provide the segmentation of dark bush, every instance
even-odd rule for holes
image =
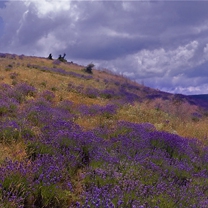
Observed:
[[[84,70],[86,72],[92,74],[92,68],[94,67],[94,63],[93,65],[92,63],[88,65]]]
[[[48,57],[48,59],[53,60],[51,52]]]
[[[58,60],[62,62],[67,62],[67,60],[65,58],[66,55],[65,52],[63,56],[59,55]]]

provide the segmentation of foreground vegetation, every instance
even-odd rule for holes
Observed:
[[[63,63],[42,58],[0,54],[1,67],[0,98],[0,156],[0,207],[48,208],[81,207],[166,207],[208,207],[208,171],[207,132],[207,111],[194,101],[182,96],[170,94],[151,89],[133,82],[124,77],[113,74],[103,70],[93,70],[92,74],[86,73],[82,66],[71,63]]]

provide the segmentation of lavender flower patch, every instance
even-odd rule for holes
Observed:
[[[1,53],[0,54],[0,58],[6,58],[7,56],[7,54]]]
[[[63,75],[68,75],[67,71],[63,70],[65,69],[57,68],[50,68],[52,69],[48,69],[52,72],[53,72]]]
[[[199,113],[195,112],[191,114],[193,122],[194,121],[199,121],[202,117],[203,116]]]
[[[61,61],[57,59],[58,60],[54,60],[53,63],[55,65],[60,65],[61,63]]]
[[[26,96],[28,95],[33,96],[36,92],[36,91],[35,87],[32,86],[25,83],[21,83],[19,84],[15,87],[16,93],[17,91]]]
[[[8,96],[12,98],[16,99],[17,102],[22,103],[24,101],[25,101],[26,96],[34,96],[36,93],[36,89],[32,86],[29,85],[25,83],[21,83],[19,84],[18,84],[8,92]]]
[[[0,94],[0,116],[5,116],[14,115],[16,113],[18,108],[18,104],[16,100],[12,98],[8,98],[6,97],[2,98],[4,97]]]
[[[0,122],[0,142],[9,143],[14,142],[12,141],[17,141],[19,139],[20,135],[20,127],[17,123],[16,121],[6,120],[8,121]]]
[[[76,92],[76,87],[73,83],[69,83],[68,85],[68,89],[67,87],[68,91],[75,92]]]
[[[10,94],[12,90],[12,89],[9,85],[5,84],[2,84],[0,88],[0,116],[12,116],[12,115],[14,116],[17,111],[18,106],[18,102],[14,98],[10,96]]]
[[[76,86],[75,84],[71,83],[69,83],[67,88],[68,90],[69,91],[77,93],[84,94],[85,90],[84,92],[84,87],[85,86],[81,85]]]
[[[148,95],[145,97],[149,100],[153,100],[158,98],[162,98],[161,97],[159,94],[151,94],[153,95]]]
[[[0,85],[0,91],[5,93],[9,91],[9,89],[10,91],[12,87],[10,85],[6,84],[4,84],[4,83]]]
[[[52,102],[55,97],[55,94],[52,92],[47,90],[43,92],[42,92],[40,96],[41,97],[50,102]]]
[[[30,123],[33,125],[38,126],[42,126],[40,127],[47,125],[52,122],[56,120],[60,120],[65,121],[71,120],[75,117],[66,111],[57,107],[52,107],[50,102],[49,102],[42,98],[41,100],[41,98],[38,100],[29,102],[25,108],[24,112],[22,114],[23,118],[25,115],[25,119]]]
[[[105,79],[103,80],[106,85],[110,82],[109,81],[108,79]]]
[[[93,76],[91,75],[84,75],[73,72],[68,72],[68,75],[70,75],[74,77],[81,78],[87,80],[89,80],[93,78]]]
[[[122,98],[121,99],[128,103],[132,103],[136,101],[138,102],[142,101],[141,100],[140,96],[139,96],[136,94],[123,90],[121,90],[118,95]]]
[[[86,197],[85,206],[96,207],[98,203],[101,206],[107,206],[138,207],[146,205],[146,206],[151,207],[158,206],[165,207],[169,204],[175,204],[183,206],[188,203],[194,206],[201,202],[206,203],[206,194],[198,197],[198,190],[196,191],[195,183],[191,184],[190,180],[196,174],[193,166],[194,160],[197,156],[189,144],[195,141],[190,141],[174,135],[168,134],[162,134],[159,132],[152,132],[152,126],[149,134],[145,127],[138,125],[132,125],[134,131],[127,131],[127,134],[114,139],[109,140],[105,144],[105,148],[111,156],[107,157],[108,161],[101,163],[94,163],[93,168],[86,176],[86,186],[87,191],[85,197]],[[152,138],[161,138],[161,135],[166,140],[167,144],[158,149],[152,148]],[[175,157],[171,149],[173,145],[176,149]],[[154,196],[155,201],[150,200],[151,196]],[[191,196],[194,196],[195,199],[190,202]],[[174,140],[176,140],[176,144],[174,144]],[[145,177],[147,180],[143,181]],[[101,155],[106,153],[102,152]],[[199,160],[203,160],[198,157]]]
[[[97,136],[92,132],[84,132],[78,127],[71,122],[62,122],[58,119],[48,123],[42,130],[42,136],[39,142],[39,147],[44,146],[56,151],[39,151],[29,166],[19,163],[10,165],[10,170],[8,166],[1,167],[0,173],[4,172],[8,173],[1,175],[1,181],[5,191],[3,195],[4,199],[8,198],[14,203],[25,206],[26,202],[36,207],[54,206],[56,203],[65,207],[67,202],[63,200],[55,200],[55,196],[59,196],[57,192],[52,188],[56,187],[62,194],[69,190],[73,195],[74,185],[70,180],[77,170],[84,169],[83,178],[83,186],[82,199],[76,202],[76,207],[108,207],[112,206],[125,207],[139,207],[143,206],[152,207],[158,206],[165,207],[169,205],[186,207],[187,205],[194,206],[206,204],[207,197],[205,191],[205,186],[199,182],[199,175],[201,181],[205,181],[208,175],[204,170],[205,161],[207,162],[206,156],[200,157],[196,150],[195,140],[188,140],[175,135],[155,131],[154,127],[150,124],[145,124],[141,125],[124,122],[118,123],[118,127],[113,130],[111,139],[105,140]],[[12,179],[14,185],[15,181],[14,175],[18,169],[21,180],[18,179],[27,194],[23,194],[22,189],[10,189],[12,182],[9,183],[7,175]],[[34,196],[34,201],[27,202],[30,195]],[[195,164],[200,164],[201,169],[196,169]],[[50,198],[48,194],[50,189],[53,190]],[[71,202],[71,207],[75,206],[75,202]],[[26,179],[28,185],[23,185]],[[12,201],[13,198],[18,199]]]
[[[38,65],[33,65],[29,63],[27,65],[28,68],[41,69],[43,68]]]
[[[53,157],[45,155],[38,158],[32,163],[28,161],[24,162],[17,162],[7,161],[7,165],[0,168],[1,178],[0,176],[2,194],[1,196],[3,200],[1,202],[2,205],[10,207],[14,207],[14,205],[17,207],[54,207],[61,206],[65,207],[68,201],[68,195],[73,189],[70,180],[64,167],[64,161],[62,157]],[[63,183],[64,180],[67,183]]]
[[[88,87],[87,89],[86,87],[84,94],[90,98],[97,98],[98,97],[100,93],[99,90],[95,89],[97,88],[92,88]]]
[[[23,60],[25,56],[23,54],[19,56],[19,59]]]
[[[73,106],[73,102],[72,102],[68,100],[64,100],[60,102],[59,103],[57,107],[61,109],[65,110],[69,112],[72,112]]]
[[[0,121],[0,142],[14,142],[20,139],[25,140],[27,157],[24,161],[15,161],[5,160],[0,167],[0,207],[32,207],[36,208],[65,207],[147,207],[207,207],[208,203],[207,197],[208,177],[207,165],[208,159],[207,148],[195,139],[189,139],[165,132],[156,131],[155,127],[150,123],[140,124],[125,122],[119,122],[109,127],[104,126],[90,131],[85,131],[73,122],[74,114],[73,104],[69,101],[62,101],[56,106],[50,102],[54,94],[46,91],[38,99],[25,102],[25,96],[29,95],[34,96],[36,89],[24,83],[15,86],[1,85],[0,92],[0,104],[3,108]],[[83,105],[78,107],[80,114],[86,116],[100,115],[108,118],[116,113],[117,105],[109,105],[103,106],[96,105],[88,106]],[[138,99],[137,95],[123,90],[120,94],[121,99],[130,101]],[[20,102],[15,93],[20,93],[23,97],[24,109],[19,108]],[[16,110],[12,111],[10,103],[15,106]],[[32,130],[38,128],[38,133]],[[50,94],[50,99],[46,96]]]
[[[83,85],[79,85],[75,87],[75,90],[77,93],[84,94],[84,86]]]
[[[108,99],[112,98],[116,96],[116,94],[115,90],[111,89],[105,89],[107,90],[102,90],[100,93],[100,97],[107,99]]]
[[[126,83],[121,84],[121,88],[125,89],[123,90],[127,90],[127,89],[131,91],[136,91],[140,90],[139,86],[131,84],[131,83],[126,82]]]
[[[11,64],[10,64],[6,66],[5,70],[7,71],[11,71],[13,69],[13,65]]]
[[[17,55],[15,54],[11,54],[9,58],[12,59],[16,59]]]
[[[118,81],[114,81],[114,83],[117,87],[118,86],[122,84]]]
[[[107,118],[109,118],[113,116],[115,114],[116,114],[117,109],[118,107],[117,106],[112,104],[109,104],[107,105],[102,108],[101,109],[101,115],[102,115]]]
[[[24,117],[27,121],[30,124],[34,126],[38,126],[44,124],[49,121],[48,120],[51,116],[50,112],[51,112],[50,104],[43,99],[41,101],[41,99],[37,101],[36,102],[32,101],[28,103],[28,104],[25,108],[23,114],[22,112],[22,117]]]

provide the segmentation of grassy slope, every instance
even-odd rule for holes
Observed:
[[[54,63],[55,61],[37,57],[18,56],[7,54],[7,58],[2,58],[0,63],[1,77],[0,83],[5,83],[11,85],[24,82],[34,86],[38,91],[40,93],[46,90],[52,91],[55,95],[55,102],[57,103],[64,99],[71,101],[76,105],[82,104],[89,105],[104,105],[115,102],[111,99],[92,98],[76,92],[76,90],[68,91],[68,84],[72,84],[75,86],[82,86],[84,89],[93,87],[100,90],[109,89],[118,89],[118,84],[128,84],[134,86],[137,90],[133,89],[132,91],[141,98],[140,102],[128,103],[124,103],[115,116],[111,120],[103,121],[101,122],[110,124],[115,120],[120,120],[138,123],[143,123],[148,122],[155,125],[158,130],[165,130],[186,137],[202,139],[206,143],[206,139],[208,131],[207,126],[208,120],[204,117],[197,119],[190,115],[195,112],[199,112],[202,116],[205,112],[201,110],[196,105],[191,105],[183,98],[187,96],[178,97],[178,96],[152,89],[131,81],[127,78],[119,75],[113,74],[109,71],[93,70],[93,79],[87,80],[78,78],[71,76],[67,76],[52,72],[45,72],[32,66],[36,66],[54,68],[61,68],[65,70],[87,76],[87,74],[82,71],[84,67],[77,64],[69,63]],[[76,119],[76,123],[87,129],[95,128],[99,124],[100,126],[100,117],[95,117],[87,116]],[[7,146],[4,150],[3,149],[5,157],[12,152]],[[15,79],[10,75],[14,73],[18,73]]]
[[[54,64],[54,61],[43,58],[34,57],[18,56],[7,55],[7,58],[1,58],[0,68],[1,72],[1,78],[0,83],[5,83],[11,85],[24,82],[33,86],[37,89],[39,93],[48,90],[53,92],[56,96],[54,101],[57,103],[64,99],[72,101],[76,105],[82,104],[89,105],[97,104],[100,105],[105,105],[109,103],[114,103],[117,101],[113,99],[104,99],[99,97],[93,98],[80,93],[77,93],[75,87],[82,86],[83,89],[91,88],[95,88],[99,90],[113,89],[116,94],[120,85],[126,85],[131,87],[127,91],[135,94],[140,97],[139,102],[127,103],[129,102],[124,103],[115,116],[115,120],[122,120],[139,123],[148,122],[153,124],[160,130],[170,131],[186,137],[196,137],[203,140],[207,134],[206,124],[207,126],[206,110],[203,110],[199,107],[201,102],[197,103],[197,99],[190,99],[186,96],[175,95],[163,92],[146,87],[131,81],[128,78],[113,74],[108,71],[93,70],[92,79],[88,80],[70,76],[61,75],[57,73],[44,71],[32,67],[35,66],[54,68],[61,68],[67,71],[77,73],[81,75],[87,76],[89,75],[83,72],[83,66],[77,65],[78,64],[66,63]],[[89,117],[83,118],[77,120],[78,124],[88,129],[90,128],[94,128],[98,122],[95,117],[88,123]],[[198,119],[194,117],[194,113],[202,114],[202,118]],[[68,90],[68,84],[74,85],[72,90]],[[17,73],[16,78],[12,78],[11,73]]]
[[[36,88],[37,90],[36,96],[27,95],[25,101],[20,104],[19,108],[24,112],[24,108],[27,102],[38,99],[42,93],[50,91],[56,96],[49,99],[54,107],[64,100],[72,101],[72,113],[76,115],[73,121],[85,130],[91,130],[100,127],[106,127],[112,129],[117,126],[118,121],[124,121],[136,123],[150,123],[154,125],[157,130],[161,130],[171,132],[187,138],[197,138],[202,141],[205,146],[207,143],[207,127],[208,119],[206,116],[206,109],[202,109],[194,98],[190,99],[185,96],[166,93],[146,87],[131,81],[125,77],[113,74],[108,71],[104,71],[94,70],[92,75],[83,72],[83,66],[71,63],[58,63],[44,58],[20,56],[11,55],[7,54],[6,57],[0,57],[0,84],[4,83],[10,85],[14,88],[20,83],[26,83]],[[21,139],[16,142],[8,144],[3,142],[0,147],[1,155],[0,161],[2,162],[7,158],[20,161],[24,161],[27,156],[26,151],[26,143]],[[118,106],[116,114],[104,116],[99,114],[95,115],[81,115],[77,112],[80,105],[92,106],[99,105],[99,106],[114,105]],[[104,96],[97,96],[95,92],[100,91],[105,91],[107,88],[111,92],[102,95]],[[60,68],[69,74],[63,74],[54,72],[51,70]],[[34,132],[38,135],[39,130],[34,127]],[[92,89],[96,89],[97,91],[92,93]],[[121,96],[127,96],[126,100]],[[132,102],[128,102],[128,99],[132,99]],[[79,189],[79,182],[76,189]],[[134,99],[136,95],[139,99]],[[120,93],[125,91],[125,94]]]

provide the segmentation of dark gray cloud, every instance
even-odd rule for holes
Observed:
[[[93,1],[77,1],[35,0],[15,1],[11,0],[7,2],[0,1],[0,48],[6,52],[29,55],[46,56],[51,52],[55,57],[66,52],[68,60],[76,61],[82,64],[86,64],[93,61],[98,68],[107,68],[117,73],[121,73],[139,82],[144,82],[146,85],[168,91],[192,94],[195,93],[206,93],[208,74],[206,67],[208,63],[208,1]]]

